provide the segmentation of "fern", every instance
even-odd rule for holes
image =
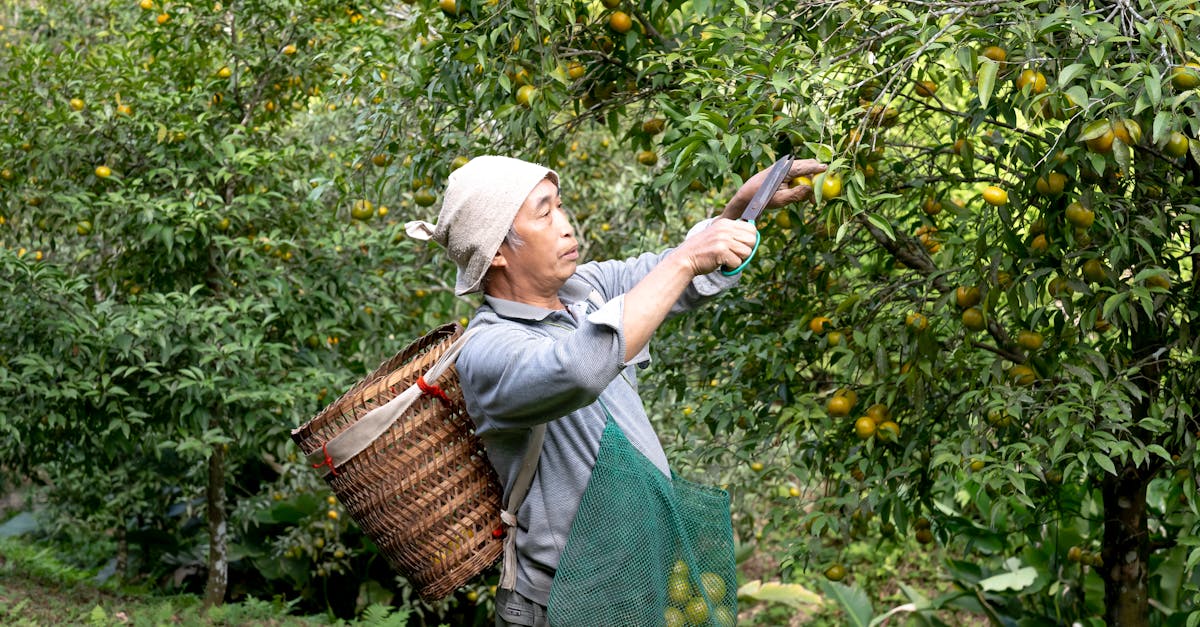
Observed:
[[[393,608],[379,603],[375,603],[367,607],[362,614],[359,624],[365,627],[405,627],[412,611],[408,608]]]

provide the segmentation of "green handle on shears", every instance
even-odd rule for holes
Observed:
[[[750,254],[739,266],[732,270],[721,269],[721,274],[725,276],[733,276],[741,273],[746,266],[750,263],[758,249],[761,241],[761,236],[756,227],[756,240],[753,248]],[[754,225],[754,220],[746,220],[749,224]]]

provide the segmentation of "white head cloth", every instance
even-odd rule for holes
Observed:
[[[432,239],[446,248],[450,257],[458,265],[455,293],[461,295],[480,290],[482,280],[511,226],[520,207],[537,184],[548,178],[557,186],[559,182],[557,173],[543,166],[513,158],[500,156],[479,156],[450,174],[436,226],[420,220],[406,222],[406,233],[411,237],[422,240]]]

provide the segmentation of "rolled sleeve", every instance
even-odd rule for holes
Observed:
[[[681,300],[682,310],[686,311],[714,296],[737,285],[740,280],[741,272],[731,276],[723,275],[719,269],[710,273],[694,277],[689,292],[694,290],[694,294],[685,293]],[[685,241],[710,226],[718,218],[709,218],[698,223],[691,228],[685,237]]]
[[[626,345],[623,321],[624,293],[611,300],[587,316],[587,321],[593,324],[607,327],[613,330],[619,338],[620,355],[624,355]],[[647,363],[651,360],[648,343],[632,358],[622,364],[626,366],[636,364]]]

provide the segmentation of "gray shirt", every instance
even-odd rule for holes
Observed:
[[[580,266],[558,293],[567,311],[552,310],[487,296],[469,326],[480,329],[463,350],[456,363],[468,410],[504,489],[506,503],[535,424],[548,423],[538,468],[525,500],[517,513],[517,592],[545,606],[554,574],[595,460],[607,415],[595,400],[600,396],[629,441],[665,474],[670,475],[667,460],[637,392],[639,368],[650,364],[648,346],[630,361],[624,361],[623,303],[625,294],[670,252],[649,253],[623,261],[591,262]],[[672,308],[672,314],[687,311],[737,282],[737,277],[724,277],[718,272],[695,278]],[[594,291],[604,304],[598,308],[589,301]],[[707,226],[707,220],[694,227],[692,234]]]

